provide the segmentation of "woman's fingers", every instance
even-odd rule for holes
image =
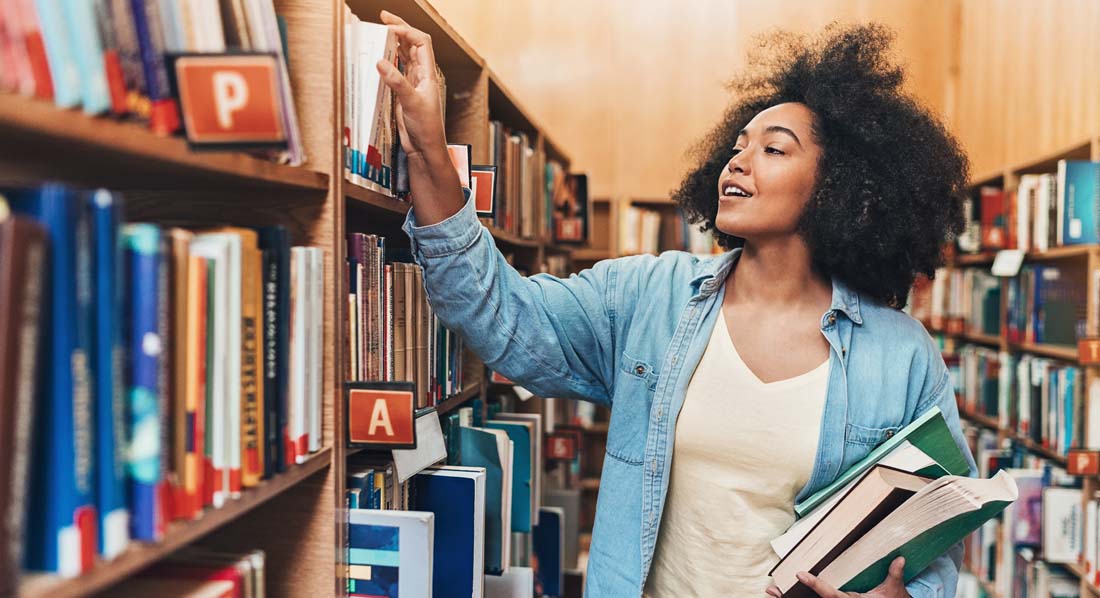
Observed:
[[[782,594],[778,587],[773,584],[767,588],[766,593],[770,596],[774,598],[782,598]]]
[[[376,63],[376,67],[383,81],[397,96],[400,103],[404,104],[412,101],[415,95],[415,91],[413,87],[406,78],[394,65],[384,60],[380,60]]]
[[[796,575],[799,581],[815,592],[819,597],[826,598],[847,598],[847,595],[841,592],[827,583],[823,582],[817,577],[805,572],[801,572]]]

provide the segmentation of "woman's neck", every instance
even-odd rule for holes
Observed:
[[[751,242],[746,240],[737,263],[726,282],[726,301],[789,308],[826,307],[831,304],[832,286],[830,279],[813,271],[810,250],[799,236],[792,236],[770,240]]]

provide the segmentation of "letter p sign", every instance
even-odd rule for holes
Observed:
[[[286,143],[277,56],[266,54],[196,54],[174,56],[173,80],[179,99],[188,141],[194,146],[206,146],[228,148],[284,148]]]

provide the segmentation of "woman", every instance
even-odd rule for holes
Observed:
[[[701,161],[675,194],[682,208],[715,234],[727,253],[706,260],[679,252],[604,261],[566,280],[544,275],[523,278],[505,262],[462,193],[447,156],[436,91],[431,40],[393,15],[382,13],[400,40],[406,75],[383,62],[377,67],[400,101],[403,145],[409,156],[414,205],[405,226],[436,312],[494,369],[543,396],[569,397],[602,403],[613,408],[587,577],[588,596],[779,596],[766,574],[777,560],[768,543],[793,523],[793,504],[822,487],[919,414],[938,405],[975,471],[961,433],[952,385],[938,349],[918,322],[901,312],[916,274],[930,274],[941,261],[940,247],[962,227],[960,201],[967,179],[967,159],[939,121],[899,90],[904,74],[886,58],[892,36],[878,25],[828,29],[816,43],[776,36],[770,62],[736,82],[737,101],[700,148]],[[865,596],[953,597],[962,550],[961,543],[921,572],[904,572],[904,560],[896,560],[886,581]],[[848,596],[809,576],[805,582],[822,597]]]

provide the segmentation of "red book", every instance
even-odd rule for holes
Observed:
[[[983,250],[997,250],[1006,248],[1006,238],[1007,234],[1006,225],[1005,192],[1001,189],[990,187],[981,187],[980,192],[981,234],[981,246]]]

